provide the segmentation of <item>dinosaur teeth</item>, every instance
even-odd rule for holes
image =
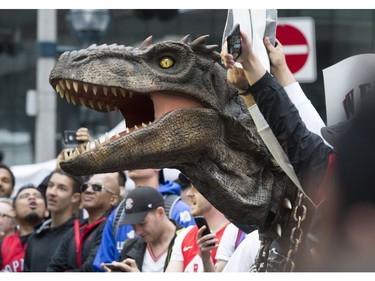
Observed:
[[[72,103],[75,105],[76,105],[76,102],[74,96],[71,96],[70,98]]]
[[[131,91],[129,91],[129,97],[132,98],[133,94],[133,92]]]
[[[82,84],[83,86],[83,88],[86,94],[88,91],[88,86],[89,88],[88,84],[84,83]]]
[[[61,92],[58,92],[62,100],[63,98],[64,100],[64,91],[59,91]]]
[[[97,139],[95,139],[95,146],[96,148],[100,148],[101,144],[100,146],[100,141]]]
[[[78,149],[79,148],[76,148],[73,153],[73,157],[76,157],[80,155],[80,153]]]
[[[59,80],[59,84],[62,89],[65,90],[65,85],[63,81],[64,80]]]
[[[90,149],[90,142],[88,142],[86,146],[86,151],[89,151]]]
[[[134,126],[135,130],[138,130],[138,127],[136,125]]]
[[[80,97],[79,100],[81,105],[86,106],[86,104],[84,100]]]
[[[97,95],[98,87],[96,86],[94,86],[92,87],[94,95]]]
[[[105,95],[106,97],[108,94],[108,88],[107,87],[103,87],[103,92]]]
[[[101,111],[102,109],[102,103],[101,102],[97,102],[97,106]]]
[[[129,134],[130,132],[129,128],[127,126],[126,128],[126,133]]]
[[[73,82],[73,87],[76,93],[78,93],[78,86],[79,86],[78,82],[74,81]]]
[[[147,127],[147,125],[143,123],[142,122],[142,127],[145,128]]]
[[[66,86],[69,91],[71,89],[71,85],[69,80],[65,80]]]
[[[68,154],[69,150],[64,150],[64,160],[69,160],[70,159],[69,152]]]
[[[93,110],[95,108],[92,100],[89,100],[89,105]]]
[[[56,92],[58,92],[58,94],[61,90],[61,88],[59,84],[57,84],[56,87]]]
[[[107,112],[110,112],[111,110],[110,106],[108,105],[106,105],[106,108]]]
[[[70,95],[68,91],[66,91],[65,94],[65,99],[66,99],[69,104],[70,102]]]
[[[80,152],[81,155],[83,153],[86,152],[86,150],[84,146],[85,145],[80,145],[78,148]]]
[[[115,138],[117,138],[115,139],[120,138],[120,134],[117,132],[116,131]]]
[[[126,91],[124,89],[120,88],[120,92],[123,97],[125,98],[126,96]]]
[[[116,88],[111,88],[111,91],[114,96],[117,97]]]

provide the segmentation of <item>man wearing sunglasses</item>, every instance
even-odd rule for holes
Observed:
[[[98,248],[101,242],[102,232],[108,215],[118,203],[120,194],[119,177],[118,173],[95,174],[88,181],[81,186],[81,207],[86,210],[89,217],[80,223],[76,220],[73,227],[64,237],[58,249],[52,257],[46,271],[91,271],[93,262]]]

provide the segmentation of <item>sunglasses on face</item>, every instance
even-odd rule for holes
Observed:
[[[93,191],[96,192],[101,192],[102,190],[103,189],[109,193],[114,195],[116,194],[104,186],[100,184],[94,184],[86,183],[81,186],[81,192],[85,192],[89,186],[91,186]]]

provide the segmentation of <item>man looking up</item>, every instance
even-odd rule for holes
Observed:
[[[39,225],[48,216],[48,212],[46,208],[46,204],[44,196],[39,189],[29,185],[20,188],[14,199],[14,206],[16,214],[16,220],[20,229],[16,233],[6,236],[0,243],[0,268],[2,271],[19,272],[23,272],[24,256],[27,246],[27,241],[35,226]]]
[[[80,223],[75,219],[73,228],[69,230],[63,238],[58,248],[52,257],[46,271],[92,271],[92,263],[95,257],[98,248],[101,242],[102,233],[105,222],[107,216],[117,204],[119,199],[120,189],[118,183],[118,173],[107,173],[103,174],[96,174],[91,177],[88,182],[81,186],[81,193],[82,207],[88,212],[88,218]]]
[[[80,188],[83,182],[83,178],[70,175],[60,169],[53,172],[48,183],[46,191],[47,207],[48,211],[50,212],[51,218],[44,222],[30,237],[28,241],[28,246],[26,250],[24,271],[41,272],[45,271],[52,256],[55,252],[62,238],[67,231],[73,227],[73,223],[76,218],[74,214],[74,210],[81,200],[81,193]]]

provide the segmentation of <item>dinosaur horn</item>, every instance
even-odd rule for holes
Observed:
[[[152,45],[152,36],[150,36],[146,38],[140,46],[139,49],[144,49],[151,45]]]
[[[219,54],[217,51],[213,51],[211,55],[212,59],[217,62],[221,60],[220,52]]]
[[[190,36],[190,34],[187,35],[180,40],[180,42],[184,43],[188,43],[188,40]]]
[[[214,45],[207,45],[206,48],[207,50],[212,51],[214,51],[217,47],[218,49],[218,45],[216,44]]]
[[[191,46],[193,49],[198,48],[200,49],[199,45],[200,46],[202,46],[207,40],[209,36],[210,35],[203,35],[205,36],[201,36],[194,40],[191,44]]]

